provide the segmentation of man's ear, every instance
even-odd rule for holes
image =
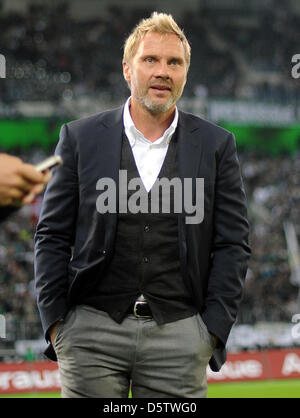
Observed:
[[[125,61],[122,62],[123,68],[123,74],[125,81],[129,84],[130,84],[131,78],[131,72],[129,64]]]

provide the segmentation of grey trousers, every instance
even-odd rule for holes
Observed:
[[[129,315],[120,325],[111,319],[107,313],[85,305],[78,305],[70,310],[65,319],[57,328],[54,345],[57,356],[62,389],[62,397],[68,398],[79,397],[114,398],[128,398],[130,383],[133,398],[169,398],[173,397],[186,398],[206,398],[207,385],[206,380],[206,368],[214,349],[213,340],[199,314],[174,322],[162,325],[158,325],[153,319],[142,319]]]

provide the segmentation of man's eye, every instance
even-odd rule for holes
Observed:
[[[146,63],[147,62],[151,63],[154,62],[154,58],[152,57],[147,57],[146,59]]]
[[[173,59],[172,61],[171,59],[171,64],[173,65],[177,65],[178,64],[178,60],[177,59]]]

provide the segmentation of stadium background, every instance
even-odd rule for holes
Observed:
[[[239,315],[228,342],[229,358],[224,378],[231,380],[261,380],[253,392],[246,383],[210,383],[209,396],[249,396],[253,394],[269,397],[293,396],[300,397],[300,330],[296,323],[300,312],[300,272],[298,239],[300,234],[299,208],[300,201],[300,79],[292,77],[292,57],[300,52],[300,1],[256,0],[187,0],[183,1],[94,0],[50,1],[0,0],[0,53],[6,58],[6,78],[0,78],[0,150],[19,155],[28,162],[36,163],[52,153],[57,142],[60,126],[64,122],[120,105],[129,94],[121,72],[122,46],[125,38],[140,18],[149,16],[154,10],[172,13],[185,32],[192,46],[192,59],[187,86],[178,107],[218,123],[235,133],[248,202],[249,217],[251,226],[250,241],[253,252],[246,279],[245,292]],[[0,227],[0,311],[5,338],[0,338],[0,393],[17,390],[12,388],[12,379],[19,380],[19,392],[37,392],[37,386],[24,383],[20,374],[4,378],[5,373],[26,365],[26,371],[35,370],[35,365],[44,360],[43,351],[45,346],[33,288],[33,236],[42,199],[42,195],[29,207],[25,207]],[[290,372],[255,374],[255,363],[248,363],[249,371],[237,353],[250,354],[250,361],[266,361],[266,355],[271,353],[266,366],[269,371],[287,361],[279,355],[288,354],[288,363],[283,367]],[[285,377],[284,381],[268,380]]]

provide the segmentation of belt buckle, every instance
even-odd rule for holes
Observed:
[[[147,315],[140,315],[136,312],[137,308],[138,305],[143,304],[147,304],[147,302],[145,301],[136,301],[134,307],[133,313],[136,318],[147,318],[151,316]]]

